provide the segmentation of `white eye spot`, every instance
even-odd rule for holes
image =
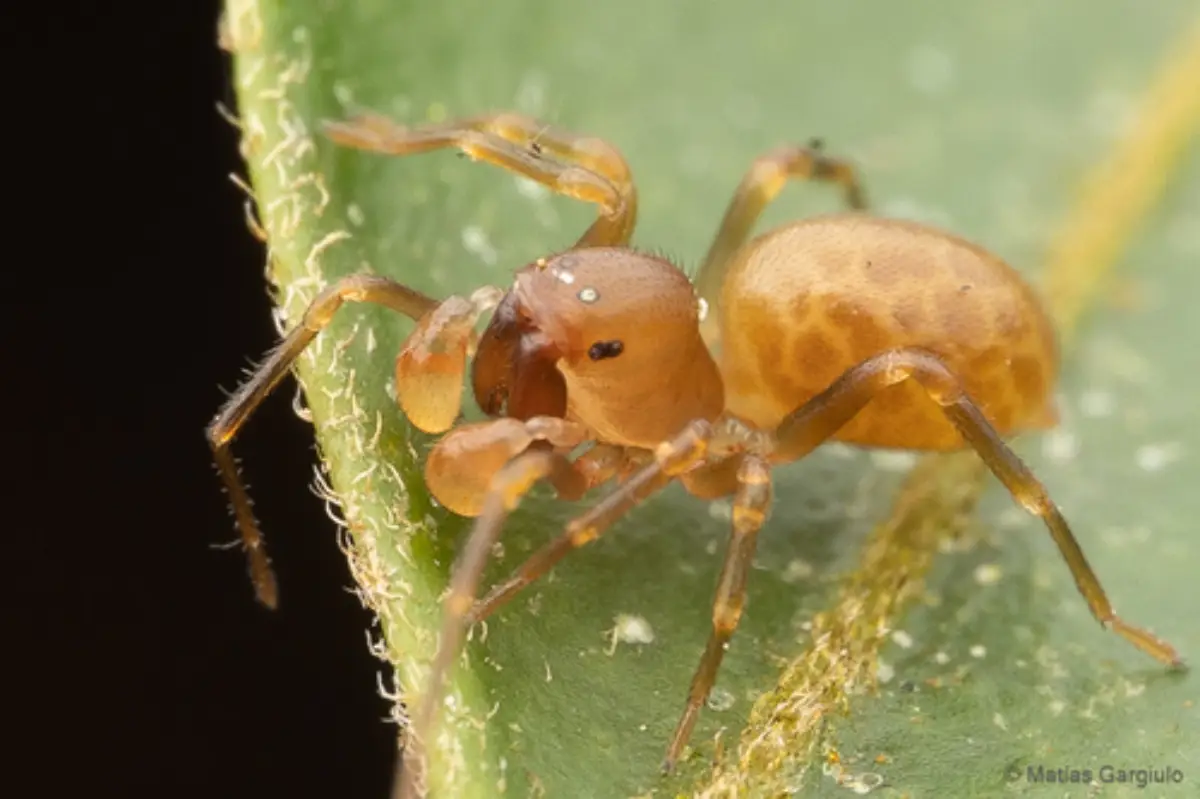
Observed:
[[[575,277],[573,273],[567,270],[559,269],[554,269],[553,274],[563,283],[569,285],[575,283]]]
[[[593,303],[599,299],[599,292],[595,289],[591,287],[585,287],[579,291],[577,296],[582,302],[589,303]]]

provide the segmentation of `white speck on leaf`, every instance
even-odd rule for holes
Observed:
[[[1146,683],[1136,683],[1126,680],[1123,681],[1124,687],[1124,693],[1126,697],[1135,697],[1140,695],[1146,690]]]
[[[721,521],[728,521],[732,519],[732,506],[728,499],[720,499],[711,501],[708,506],[708,512],[711,518]]]
[[[831,442],[823,446],[822,452],[828,457],[846,460],[854,460],[860,451],[849,445],[839,442]]]
[[[877,788],[884,784],[884,779],[882,775],[870,772],[867,772],[862,774],[849,776],[843,776],[843,784],[855,793],[859,795],[865,795]]]
[[[786,566],[781,578],[785,582],[790,584],[799,582],[809,579],[814,573],[814,569],[812,565],[803,559],[799,558],[793,558]]]
[[[619,643],[648,645],[653,642],[655,637],[652,627],[644,617],[628,614],[620,614],[615,617],[614,626],[609,633],[610,643],[607,654],[611,656]]]
[[[870,457],[873,465],[883,471],[898,473],[907,472],[912,469],[917,460],[916,454],[908,451],[875,450],[871,452]]]
[[[986,647],[980,644],[977,644],[970,647],[969,652],[971,656],[981,660],[986,654]]]
[[[466,250],[480,258],[485,265],[492,266],[498,262],[498,254],[490,241],[486,232],[480,227],[471,225],[463,228],[461,235],[462,245]]]
[[[547,199],[551,194],[551,190],[542,184],[523,176],[516,176],[514,179],[518,193],[526,198],[539,201]]]
[[[735,701],[734,695],[729,691],[720,687],[714,687],[710,693],[705,705],[711,710],[718,712],[722,712],[732,707]]]
[[[974,570],[974,578],[977,583],[981,585],[992,585],[998,582],[1002,576],[1002,570],[998,564],[992,563],[982,564]]]
[[[1155,472],[1160,471],[1170,464],[1179,460],[1182,456],[1182,448],[1177,442],[1162,444],[1149,444],[1138,448],[1135,457],[1138,467],[1146,472]]]
[[[1077,437],[1071,432],[1061,429],[1048,432],[1043,440],[1043,453],[1046,458],[1062,463],[1073,460],[1079,453],[1080,445]]]
[[[1099,536],[1104,543],[1111,548],[1124,548],[1129,542],[1130,534],[1125,528],[1111,526],[1102,528],[1099,530]]]
[[[1099,389],[1091,389],[1082,393],[1079,399],[1080,410],[1083,415],[1090,418],[1103,418],[1111,416],[1116,411],[1116,399],[1112,393]]]
[[[913,640],[910,634],[902,630],[895,630],[891,636],[893,641],[902,648],[907,649],[911,648],[913,645]]]

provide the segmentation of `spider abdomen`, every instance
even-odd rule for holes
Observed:
[[[774,229],[743,246],[731,263],[720,294],[721,364],[728,410],[764,428],[771,428],[858,363],[891,348],[922,348],[939,355],[1002,435],[1051,425],[1055,420],[1051,392],[1056,375],[1056,348],[1053,331],[1037,298],[1009,265],[976,245],[932,227],[912,222],[838,213],[801,221]],[[965,442],[923,388],[907,381],[884,390],[834,437],[857,445],[934,450],[956,449]]]

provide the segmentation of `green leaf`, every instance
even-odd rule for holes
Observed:
[[[506,282],[513,269],[574,242],[593,210],[528,188],[499,170],[445,153],[393,159],[335,148],[317,133],[319,121],[370,108],[410,124],[511,108],[614,142],[628,158],[640,189],[641,222],[634,241],[694,266],[708,244],[731,192],[754,156],[774,145],[817,137],[861,165],[876,210],[936,222],[979,240],[1036,279],[1048,243],[1083,174],[1123,132],[1173,33],[1189,24],[1194,3],[1075,0],[971,5],[778,3],[416,3],[228,0],[223,36],[234,53],[244,145],[283,315],[293,325],[320,285],[356,270],[387,274],[437,297]],[[675,487],[639,509],[496,615],[455,672],[434,775],[438,796],[526,796],[665,796],[703,790],[714,751],[733,764],[750,707],[765,694],[787,700],[787,686],[774,690],[783,666],[810,651],[810,623],[854,586],[869,533],[888,516],[910,459],[831,446],[777,473],[777,506],[762,536],[745,615],[692,741],[698,755],[667,781],[656,772],[709,630],[711,597],[728,529],[728,504],[696,501]],[[870,787],[881,779],[895,795],[984,796],[1045,789],[1026,780],[1023,768],[1176,768],[1192,786],[1200,773],[1195,683],[1163,670],[1094,623],[1048,537],[990,481],[982,509],[949,554],[935,558],[926,601],[890,623],[898,630],[881,656],[880,691],[823,699],[816,716],[848,707],[812,739],[826,766],[807,774],[808,790],[840,795],[839,781]],[[1194,156],[1126,259],[1133,301],[1088,316],[1063,371],[1061,430],[1019,446],[1061,504],[1121,614],[1155,629],[1188,655],[1200,651],[1195,580],[1200,550],[1189,524],[1200,514],[1194,489],[1200,430],[1194,423],[1196,313],[1200,165]],[[451,562],[468,526],[430,501],[420,475],[430,438],[412,431],[389,394],[394,358],[412,323],[374,308],[346,307],[298,365],[328,477],[353,536],[349,560],[364,597],[380,615],[387,649],[406,688],[422,691]],[[485,583],[504,577],[578,511],[539,491],[513,515]],[[797,187],[768,210],[763,226],[836,206],[837,197],[819,187]],[[810,761],[808,750],[741,785],[742,794],[797,785]],[[654,635],[649,643],[612,642],[620,616],[643,618]],[[1004,787],[1010,766],[1021,778]]]

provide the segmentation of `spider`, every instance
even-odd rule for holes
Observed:
[[[277,589],[247,494],[236,473],[228,444],[247,418],[344,302],[379,303],[416,321],[394,364],[399,405],[416,428],[444,435],[429,453],[423,472],[431,494],[451,512],[476,519],[454,568],[444,601],[442,630],[428,682],[411,715],[410,744],[400,762],[398,796],[418,792],[422,769],[419,742],[431,740],[442,686],[471,624],[488,616],[568,554],[599,537],[631,507],[675,480],[700,499],[733,495],[732,530],[713,600],[711,632],[664,759],[666,771],[680,759],[742,613],[757,536],[772,506],[772,468],[802,458],[828,439],[866,447],[943,451],[972,447],[1020,505],[1043,520],[1096,620],[1166,665],[1183,665],[1171,645],[1117,616],[1060,511],[1036,477],[1003,440],[1016,432],[1049,428],[1058,421],[1052,398],[1058,355],[1054,332],[1034,292],[1008,264],[971,242],[923,224],[871,216],[855,168],[814,145],[781,147],[758,157],[740,182],[693,284],[677,264],[629,247],[637,213],[637,194],[628,165],[616,148],[601,139],[572,135],[518,114],[502,113],[412,129],[371,113],[323,126],[336,144],[396,156],[452,147],[599,208],[597,218],[573,247],[518,269],[510,289],[490,287],[439,301],[388,278],[361,274],[339,279],[316,296],[299,323],[223,408],[206,432],[232,501],[258,598],[274,607]],[[509,514],[538,481],[547,481],[568,502],[607,482],[616,487],[481,599],[477,599],[482,570]],[[840,185],[849,210],[787,223],[751,240],[752,228],[766,205],[794,178]],[[456,425],[468,361],[474,398],[490,420]],[[479,336],[475,324],[491,311],[490,321]]]

